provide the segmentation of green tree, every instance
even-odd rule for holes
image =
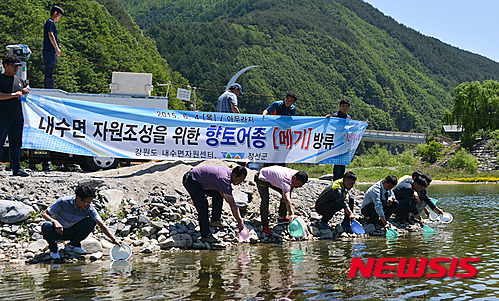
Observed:
[[[448,166],[454,169],[463,169],[469,172],[473,173],[477,172],[478,168],[478,159],[463,149],[460,149],[453,158],[449,159]]]
[[[422,147],[421,146],[420,153],[422,161],[429,163],[435,163],[437,160],[441,155],[441,151],[443,146],[439,143],[435,141],[430,141],[430,142]]]
[[[470,137],[481,129],[483,133],[495,130],[499,128],[499,82],[492,80],[487,80],[482,84],[478,81],[463,83],[454,89],[455,96],[452,99],[454,105],[449,115],[446,115],[445,121],[450,124],[456,124],[462,126],[465,135]]]

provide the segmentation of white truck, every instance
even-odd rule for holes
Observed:
[[[91,102],[111,104],[152,108],[164,110],[168,108],[168,97],[150,96],[153,89],[151,73],[143,73],[113,72],[112,79],[110,86],[111,94],[105,94],[69,93],[65,91],[56,89],[50,89],[30,88],[30,93],[42,96],[72,99]],[[124,159],[108,157],[93,157],[76,155],[45,150],[27,149],[22,149],[21,155],[23,160],[29,159],[30,163],[39,163],[45,161],[50,161],[55,164],[78,164],[84,171],[92,171],[116,168],[120,162],[128,164],[132,161],[145,161],[141,160]],[[26,62],[31,53],[28,47],[24,45],[8,45],[7,50],[13,52],[21,58],[23,65],[19,70],[17,75],[26,80],[27,79],[26,66]],[[5,162],[9,162],[8,153],[8,141],[4,146],[0,161]]]

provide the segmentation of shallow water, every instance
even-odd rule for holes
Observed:
[[[0,300],[249,300],[499,300],[499,258],[497,249],[499,244],[498,226],[499,186],[494,184],[484,185],[469,184],[465,185],[434,185],[429,187],[429,195],[439,200],[438,206],[453,214],[454,220],[451,224],[428,223],[437,232],[429,236],[416,234],[389,241],[382,237],[364,238],[347,241],[294,242],[282,245],[267,244],[247,245],[220,251],[188,251],[171,254],[164,254],[158,257],[133,255],[129,262],[119,262],[112,265],[111,261],[89,262],[85,264],[43,265],[0,265]],[[473,264],[479,272],[472,278],[374,278],[363,278],[358,272],[356,278],[347,278],[353,257],[368,258],[396,258],[405,257],[432,258],[442,257],[451,258],[478,257],[481,262]]]

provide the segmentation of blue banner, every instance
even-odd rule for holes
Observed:
[[[351,160],[367,126],[367,122],[335,118],[217,113],[190,111],[177,111],[138,107],[133,107],[27,94],[22,100],[25,122],[23,133],[23,148],[47,150],[80,155],[153,160],[212,159],[230,159],[238,161],[269,163],[319,163],[348,165]]]

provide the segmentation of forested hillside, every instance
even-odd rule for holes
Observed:
[[[222,89],[233,74],[247,66],[262,65],[243,74],[238,81],[246,92],[284,97],[287,91],[295,91],[301,98],[315,101],[297,101],[298,114],[323,116],[337,109],[337,101],[347,97],[353,104],[351,112],[355,119],[370,119],[370,129],[427,131],[423,127],[440,128],[443,113],[451,107],[451,93],[458,84],[464,81],[499,79],[499,64],[480,56],[466,52],[423,35],[396,22],[360,0],[162,0],[118,0],[147,35],[155,39],[160,53],[168,62],[171,68],[178,71],[189,80],[192,86],[215,89]],[[260,113],[274,98],[246,95],[241,97],[240,102],[243,112]],[[197,96],[203,100],[199,109],[209,111],[214,109],[219,92],[198,91]]]
[[[126,12],[113,0],[99,0],[98,2],[90,0],[62,0],[57,3],[66,11],[62,20],[56,23],[63,57],[58,59],[55,75],[55,87],[69,92],[98,93],[109,93],[112,70],[97,65],[107,66],[129,72],[151,72],[155,78],[188,84],[187,80],[171,70],[165,60],[158,53],[154,40],[143,35],[140,29]],[[43,76],[44,64],[41,51],[43,47],[43,27],[45,22],[49,17],[52,1],[39,0],[25,1],[2,0],[0,4],[0,23],[2,27],[0,31],[0,37],[2,48],[11,43],[28,45],[33,52],[28,62],[28,76],[31,87],[43,87]],[[186,105],[175,98],[176,89],[171,89],[169,105],[171,109],[187,109]],[[155,88],[155,93],[165,96],[166,88]],[[95,64],[84,63],[80,61],[87,61]],[[2,57],[5,51],[1,51]]]

